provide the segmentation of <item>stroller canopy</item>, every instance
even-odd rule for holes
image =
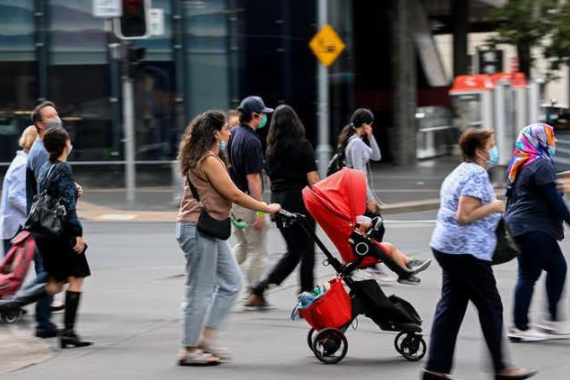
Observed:
[[[366,176],[362,171],[346,168],[318,182],[310,188],[306,187],[303,191],[303,200],[308,211],[315,220],[323,229],[327,235],[335,245],[345,263],[351,262],[356,258],[349,242],[349,238],[356,224],[356,216],[366,213]]]

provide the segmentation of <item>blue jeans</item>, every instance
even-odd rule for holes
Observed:
[[[543,270],[547,272],[546,281],[546,290],[549,314],[552,321],[558,321],[558,305],[564,288],[567,269],[567,264],[556,239],[545,233],[536,231],[514,237],[521,252],[518,258],[518,281],[515,289],[514,310],[514,324],[518,329],[525,330],[529,329],[529,309],[533,294],[535,284]]]
[[[51,327],[51,304],[53,301],[53,296],[46,296],[36,302],[35,316],[37,324],[37,330],[49,330]],[[25,286],[28,287],[47,282],[48,278],[48,274],[44,268],[40,252],[36,247],[34,258],[34,262],[36,273],[36,278],[29,284]]]
[[[222,240],[201,234],[196,227],[196,223],[188,222],[177,222],[176,227],[176,238],[186,258],[186,266],[185,299],[182,304],[182,346],[187,347],[193,347],[197,346],[204,327],[213,330],[218,330],[231,308],[241,288],[242,281],[240,268],[227,242]]]
[[[3,239],[3,249],[4,251],[3,256],[5,257],[8,253],[11,247],[11,239]]]

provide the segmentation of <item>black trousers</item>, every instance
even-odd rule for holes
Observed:
[[[286,243],[287,251],[270,271],[265,281],[267,285],[272,284],[279,285],[292,273],[300,262],[300,279],[301,291],[312,291],[314,287],[315,244],[313,240],[303,229],[300,224],[296,224],[289,226],[284,226],[276,216],[277,226],[283,237]],[[272,192],[272,202],[280,203],[284,209],[292,212],[301,213],[308,216],[304,223],[306,227],[314,232],[316,229],[316,222],[310,217],[303,204],[301,190],[294,191]]]
[[[503,305],[497,289],[496,282],[490,263],[477,259],[471,255],[455,255],[443,253],[432,249],[437,260],[443,271],[441,298],[437,306],[433,322],[429,351],[429,357],[426,370],[449,374],[452,368],[454,352],[458,333],[464,317],[469,301],[473,302],[478,312],[479,320],[487,346],[490,352],[495,372],[498,373],[507,367],[504,362],[503,353]]]
[[[267,279],[268,284],[281,284],[295,269],[300,261],[300,279],[301,291],[311,291],[314,287],[315,242],[311,239],[299,224],[287,227],[280,227],[279,229],[286,243],[287,251],[269,273]],[[308,219],[306,225],[314,232],[316,227],[315,223],[312,219]]]

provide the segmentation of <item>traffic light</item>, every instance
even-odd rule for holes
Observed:
[[[122,0],[122,16],[118,18],[115,18],[115,32],[120,39],[134,39],[145,38],[150,34],[149,21],[150,4],[149,0]]]
[[[147,49],[143,48],[132,46],[128,46],[127,51],[128,56],[129,70],[128,74],[132,77],[136,75],[143,60],[145,56],[146,50]]]

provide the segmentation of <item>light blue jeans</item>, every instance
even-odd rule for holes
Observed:
[[[186,258],[186,271],[185,298],[182,304],[182,346],[187,347],[194,347],[198,345],[203,328],[218,330],[231,308],[240,291],[242,282],[240,268],[227,242],[199,233],[194,222],[177,222],[176,227],[176,238]]]

